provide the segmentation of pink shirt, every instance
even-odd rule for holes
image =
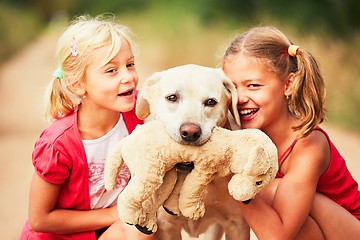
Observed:
[[[331,155],[330,159],[330,163],[328,169],[320,176],[317,187],[317,192],[321,193],[325,195],[349,211],[353,215],[360,220],[360,192],[358,187],[358,183],[353,178],[347,167],[344,159],[331,141],[327,133],[320,127],[316,127],[315,130],[321,131],[327,138],[329,143]],[[279,167],[285,161],[284,157],[291,151],[297,141],[296,139],[279,159]],[[281,178],[284,176],[278,172],[276,176]]]
[[[88,166],[85,152],[81,137],[79,133],[77,122],[77,112],[75,112],[53,122],[49,127],[44,130],[35,144],[32,156],[34,168],[38,175],[48,182],[56,184],[61,184],[62,186],[56,208],[72,209],[81,210],[86,210],[90,209],[89,185],[88,174]],[[89,240],[95,239],[95,231],[71,234],[60,234],[36,232],[31,229],[27,220],[23,230],[20,239],[66,239]],[[127,128],[130,134],[137,125],[144,123],[137,118],[134,109],[130,112],[122,113]]]

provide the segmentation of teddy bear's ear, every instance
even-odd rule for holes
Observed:
[[[143,120],[149,116],[151,112],[150,111],[151,98],[153,91],[152,87],[160,80],[162,74],[161,73],[163,72],[156,72],[151,76],[147,79],[145,81],[139,90],[136,106],[136,114],[138,118]]]
[[[221,68],[217,68],[216,70],[217,72],[223,80],[223,84],[224,86],[231,95],[231,107],[229,108],[231,113],[234,118],[237,125],[240,126],[240,119],[239,114],[237,109],[238,97],[237,92],[235,86],[231,81],[231,80],[226,77],[222,69]]]
[[[250,149],[250,151],[248,157],[248,161],[244,167],[244,171],[249,175],[253,176],[257,176],[262,175],[267,173],[271,167],[269,160],[269,157],[265,150],[262,146],[256,145]]]

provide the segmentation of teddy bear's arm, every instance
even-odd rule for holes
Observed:
[[[164,206],[164,204],[169,198],[173,193],[175,189],[173,188],[176,186],[178,179],[178,173],[175,168],[173,168],[167,172],[166,173],[163,180],[163,184],[160,187],[156,192],[156,204],[154,205],[155,209],[155,211],[159,209],[162,206]],[[178,203],[178,199],[176,203],[177,205]]]
[[[183,186],[180,193],[179,202],[179,207],[182,214],[186,217],[196,220],[203,216],[205,212],[205,208],[203,200],[204,194],[205,189],[207,184],[210,183],[213,177],[213,174],[205,174],[197,170],[195,164],[195,169],[187,175],[184,181]]]
[[[184,172],[180,172],[175,171],[177,175],[176,182],[173,188],[173,190],[166,200],[163,205],[164,209],[169,213],[173,215],[178,215],[180,214],[179,203],[179,196],[185,179],[188,173]]]
[[[115,146],[108,156],[105,162],[104,175],[105,189],[109,191],[110,190],[114,189],[116,185],[116,179],[119,173],[121,167],[123,163],[122,152],[121,154],[123,142],[121,139]]]

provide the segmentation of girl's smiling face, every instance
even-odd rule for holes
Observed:
[[[235,84],[238,94],[238,109],[240,116],[242,128],[256,128],[264,131],[276,123],[278,118],[288,113],[286,99],[284,95],[286,86],[276,73],[271,72],[263,60],[251,57],[240,55],[233,55],[235,56],[230,56],[223,62],[223,69],[228,78]]]
[[[135,67],[135,61],[131,47],[127,41],[123,39],[122,41],[122,45],[119,52],[109,61],[104,65],[100,65],[101,60],[108,55],[110,46],[106,46],[95,50],[92,55],[89,63],[86,69],[85,81],[82,87],[85,94],[85,99],[83,99],[83,104],[90,105],[96,110],[107,110],[119,112],[125,112],[129,111],[134,107],[135,101],[135,91],[138,81],[138,76]]]

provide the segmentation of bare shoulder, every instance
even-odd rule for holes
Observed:
[[[304,138],[299,139],[296,145],[294,147],[292,155],[291,153],[292,162],[302,165],[309,170],[313,169],[319,175],[326,171],[329,165],[330,161],[330,147],[329,142],[327,138],[324,133],[320,131],[315,130]]]
[[[300,139],[299,140],[297,144],[297,148],[302,149],[302,151],[323,151],[330,150],[329,143],[329,142],[325,134],[322,132],[318,130],[313,130],[308,136]]]

